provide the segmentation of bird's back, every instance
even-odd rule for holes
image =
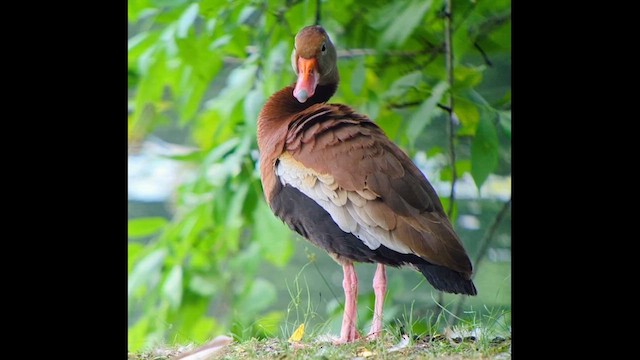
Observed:
[[[288,115],[280,114],[277,119],[269,118],[275,114],[261,113],[259,121],[260,130],[258,141],[261,146],[261,174],[267,199],[274,212],[294,230],[317,245],[325,249],[337,260],[345,259],[362,262],[377,262],[393,266],[409,265],[422,272],[434,287],[443,291],[476,295],[476,289],[471,280],[472,266],[461,242],[446,216],[436,192],[422,173],[402,150],[389,140],[382,130],[368,118],[343,105],[319,103]]]

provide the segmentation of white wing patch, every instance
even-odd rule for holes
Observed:
[[[280,156],[275,172],[282,184],[294,187],[318,203],[323,209],[327,211],[342,231],[351,233],[363,242],[368,247],[373,250],[377,249],[381,244],[395,251],[406,254],[412,250],[394,236],[395,220],[390,229],[386,220],[379,217],[368,202],[378,198],[376,194],[366,189],[362,191],[347,191],[339,187],[331,175],[317,173],[296,160],[289,154],[285,152]]]

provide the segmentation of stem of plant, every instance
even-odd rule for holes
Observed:
[[[456,160],[455,147],[455,131],[453,114],[454,106],[453,85],[454,80],[453,73],[454,69],[453,60],[452,33],[451,21],[452,17],[452,0],[445,0],[445,15],[444,19],[445,25],[444,35],[445,39],[445,55],[447,76],[447,80],[449,87],[449,94],[447,108],[448,119],[450,164],[452,173],[451,187],[449,199],[449,204],[447,212],[448,218],[452,220],[455,198],[455,184],[457,180],[457,174],[455,164]],[[444,302],[444,293],[438,292],[438,303],[441,304]],[[440,313],[441,307],[436,307],[436,316]]]
[[[449,131],[449,144],[450,162],[452,174],[451,190],[450,193],[447,215],[451,220],[453,213],[455,198],[455,184],[457,180],[457,173],[455,165],[456,160],[455,145],[455,127],[453,113],[454,115],[454,98],[453,94],[454,76],[453,52],[452,41],[452,30],[451,26],[452,12],[452,7],[451,0],[445,0],[445,50],[446,62],[447,80],[449,87],[449,94],[447,108]]]
[[[511,204],[511,197],[507,202],[505,202],[482,239],[480,243],[480,248],[473,263],[475,268],[473,273],[472,278],[473,279],[477,273],[478,268],[481,262],[485,257],[486,253],[493,238],[498,228]],[[466,297],[461,297],[457,304],[454,314],[459,317]],[[455,323],[455,317],[454,319],[454,325]]]

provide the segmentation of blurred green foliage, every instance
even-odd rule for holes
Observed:
[[[129,92],[128,134],[130,147],[135,147],[154,131],[174,124],[189,130],[192,152],[173,158],[192,165],[196,174],[182,182],[176,191],[172,218],[140,218],[130,220],[128,252],[129,349],[133,351],[160,342],[204,341],[217,334],[231,331],[236,337],[274,336],[286,315],[284,310],[269,310],[277,297],[274,285],[260,270],[264,262],[282,270],[294,255],[293,233],[273,215],[263,199],[257,166],[256,119],[268,96],[295,80],[289,60],[296,31],[315,22],[317,2],[294,0],[199,0],[129,0],[128,82]],[[453,1],[453,37],[455,82],[452,89],[447,84],[443,41],[444,21],[443,0],[356,1],[321,1],[321,22],[338,48],[341,85],[331,102],[346,103],[374,120],[412,156],[420,149],[432,157],[441,155],[448,159],[447,116],[441,107],[451,95],[455,98],[457,175],[471,174],[479,190],[490,174],[510,175],[511,128],[510,57],[511,41],[510,0],[486,1]],[[451,172],[444,164],[439,177],[451,181]],[[446,207],[448,194],[440,194]],[[489,72],[499,67],[503,73]]]

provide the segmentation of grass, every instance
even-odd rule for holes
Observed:
[[[406,346],[397,346],[403,342],[396,341],[395,337],[386,335],[381,339],[371,342],[364,340],[342,345],[334,345],[330,342],[314,341],[293,344],[279,339],[253,340],[231,346],[219,355],[219,359],[243,359],[254,358],[277,359],[344,359],[363,358],[386,359],[423,359],[428,358],[483,359],[493,358],[499,354],[505,354],[505,358],[510,358],[509,350],[510,340],[504,339],[496,341],[494,346],[483,347],[476,341],[465,341],[461,339],[459,343],[449,340],[444,336],[418,338]]]
[[[223,348],[209,359],[233,360],[239,359],[368,359],[463,359],[511,359],[511,339],[498,336],[492,338],[468,336],[455,336],[456,332],[442,335],[415,337],[411,342],[406,335],[403,341],[390,334],[386,334],[381,338],[374,341],[360,340],[350,344],[334,345],[327,339],[317,339],[293,343],[286,340],[275,338],[258,340],[254,338],[243,342],[235,342]],[[167,360],[193,349],[193,346],[170,349],[157,349],[149,352],[137,354],[129,354],[128,360]]]
[[[441,311],[427,311],[415,309],[413,301],[410,307],[388,312],[388,319],[397,319],[386,323],[382,337],[373,341],[363,339],[349,344],[335,345],[331,342],[338,334],[333,323],[341,320],[341,308],[336,308],[334,314],[328,318],[321,316],[312,298],[308,282],[303,274],[307,262],[287,286],[290,300],[285,317],[280,327],[280,336],[276,335],[259,338],[251,337],[250,333],[233,334],[235,340],[209,357],[194,357],[187,360],[218,359],[230,360],[241,359],[382,359],[511,359],[511,311],[500,307],[484,307],[479,310],[466,310],[461,318],[454,315],[455,302],[446,300],[443,305],[432,299]],[[129,353],[128,360],[170,360],[194,351],[200,344],[193,344],[158,347],[143,352]],[[301,324],[305,324],[306,332],[295,341],[287,341]],[[364,300],[358,303],[368,319],[371,315],[371,310]],[[361,318],[357,328],[362,332],[367,332],[369,323]]]
[[[447,325],[447,317],[450,321],[451,315],[446,308],[435,318],[412,319],[411,312],[403,314],[403,321],[386,325],[382,337],[372,341],[362,339],[348,344],[334,345],[332,341],[336,336],[326,334],[326,327],[316,327],[298,337],[299,341],[286,340],[287,334],[296,331],[286,331],[284,337],[238,339],[223,347],[210,357],[196,357],[192,359],[218,359],[225,360],[248,359],[389,359],[407,360],[412,359],[511,359],[510,312],[502,310],[494,311],[485,310],[481,315],[471,314],[471,319],[459,319],[458,324],[453,326]],[[169,348],[157,348],[146,352],[129,354],[128,360],[170,360],[192,351],[198,347],[194,344]],[[428,329],[419,333],[413,331],[422,328]]]

